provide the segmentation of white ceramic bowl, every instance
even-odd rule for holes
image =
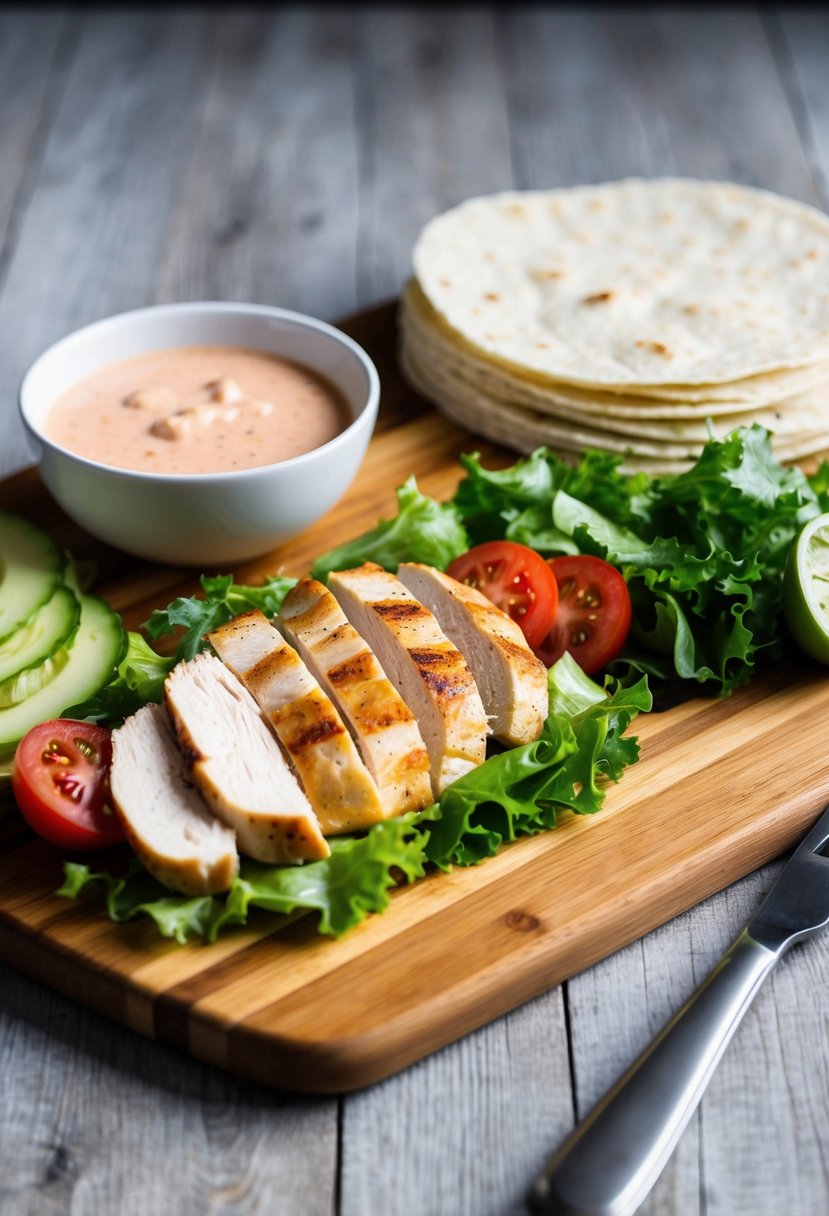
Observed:
[[[379,379],[372,360],[358,344],[334,327],[311,317],[274,307],[208,302],[150,307],[113,316],[79,330],[47,349],[30,368],[21,384],[19,405],[23,422],[40,455],[40,471],[46,486],[68,515],[89,532],[116,547],[148,559],[207,568],[245,560],[263,554],[318,519],[337,502],[358,472],[374,427],[379,403]],[[344,431],[321,447],[277,464],[216,474],[171,475],[128,471],[78,456],[56,444],[43,431],[45,417],[59,394],[104,365],[154,350],[189,345],[233,345],[256,348],[299,362],[317,371],[341,390],[353,419]]]

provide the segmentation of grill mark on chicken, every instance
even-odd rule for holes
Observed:
[[[499,640],[500,649],[514,660],[518,665],[522,667],[530,665],[530,656],[527,655],[526,651],[505,637],[501,636]]]
[[[358,706],[352,706],[352,716],[359,725],[360,732],[367,735],[376,733],[400,723],[410,722],[412,717],[410,709],[401,698],[390,699],[384,685],[376,681],[362,683],[359,677],[354,680],[355,685],[361,688],[361,699]],[[337,684],[344,690],[353,681],[343,678],[336,681],[330,672],[329,677],[333,684]],[[367,655],[368,666],[372,663],[373,656]]]
[[[246,671],[241,673],[241,677],[246,686],[253,692],[255,688],[266,687],[272,679],[278,678],[280,674],[292,665],[290,656],[280,651],[274,651],[265,656]]]
[[[287,742],[289,754],[294,756],[345,732],[342,725],[329,718],[312,724],[291,734]],[[270,715],[275,723],[290,722],[298,716],[293,712],[283,715],[279,710]]]
[[[327,675],[332,684],[337,685],[347,682],[367,681],[373,674],[376,660],[370,652],[365,651],[328,670]]]
[[[447,652],[436,648],[427,648],[419,650],[413,649],[408,651],[423,680],[434,693],[446,697],[456,697],[464,694],[475,686],[471,673],[456,651]]]
[[[411,601],[394,599],[373,602],[368,605],[375,613],[383,619],[392,622],[411,621],[418,617],[424,618],[430,615],[422,605]]]
[[[351,627],[347,621],[327,633],[317,644],[320,649],[335,648],[349,632]],[[302,629],[307,621],[313,621],[318,610],[316,607],[312,607],[302,614],[292,618],[290,623],[298,629]]]

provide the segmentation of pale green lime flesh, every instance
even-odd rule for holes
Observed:
[[[787,624],[793,637],[802,650],[820,662],[829,664],[829,512],[808,521],[799,534],[789,554],[784,579],[784,607]]]

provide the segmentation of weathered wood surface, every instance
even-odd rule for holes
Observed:
[[[423,219],[463,197],[502,187],[594,181],[635,172],[728,176],[829,205],[829,122],[825,90],[829,21],[820,9],[581,10],[531,7],[486,9],[293,9],[274,12],[3,12],[0,54],[18,73],[0,75],[0,474],[26,463],[27,451],[14,419],[13,392],[28,360],[47,342],[80,322],[154,299],[225,297],[279,303],[331,318],[395,293],[407,271],[410,246]],[[774,877],[769,866],[559,988],[392,1079],[340,1102],[276,1097],[133,1036],[6,970],[0,980],[0,1209],[11,1216],[56,1212],[193,1213],[501,1214],[520,1212],[522,1192],[545,1155],[712,964]],[[826,946],[819,938],[784,962],[733,1042],[696,1117],[643,1211],[652,1216],[822,1216],[829,1208]]]

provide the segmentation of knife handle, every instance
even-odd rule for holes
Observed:
[[[769,950],[743,931],[699,988],[613,1088],[588,1115],[546,1167],[526,1200],[531,1211],[549,1216],[624,1216],[635,1211],[650,1191],[696,1107],[721,1056],[763,980],[783,952]]]

